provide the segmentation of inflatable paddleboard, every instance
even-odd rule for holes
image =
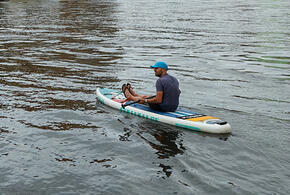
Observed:
[[[103,88],[97,88],[96,92],[97,98],[102,103],[111,107],[119,110],[123,112],[129,113],[140,117],[153,120],[158,122],[163,123],[169,124],[178,127],[186,128],[191,130],[212,133],[231,133],[231,126],[227,122],[215,117],[213,117],[206,115],[187,110],[181,109],[178,108],[175,112],[163,112],[152,110],[148,105],[135,103],[135,104],[130,105],[123,108],[122,105],[130,104],[131,102],[126,100],[123,94],[118,91],[113,89]]]

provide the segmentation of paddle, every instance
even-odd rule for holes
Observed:
[[[124,109],[126,107],[130,105],[135,104],[139,102],[139,100],[137,101],[131,102],[127,104],[122,104],[122,108]],[[144,98],[146,99],[150,99],[156,97],[156,95],[148,97]]]

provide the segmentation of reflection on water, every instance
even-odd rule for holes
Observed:
[[[163,159],[176,156],[178,154],[183,154],[183,153],[185,149],[183,146],[181,140],[178,147],[176,140],[178,136],[178,132],[170,132],[159,130],[161,131],[156,132],[152,135],[150,136],[154,136],[155,140],[153,141],[151,141],[145,137],[140,133],[138,133],[139,136],[150,145],[153,149],[157,151],[156,153],[158,156],[158,158]],[[155,143],[153,142],[157,141],[160,143]]]
[[[157,151],[156,153],[160,159],[165,159],[171,157],[173,157],[179,154],[181,155],[183,154],[185,149],[182,144],[182,141],[180,141],[179,146],[178,148],[176,141],[177,143],[178,132],[168,132],[160,130],[160,131],[154,133],[152,136],[154,136],[155,140],[159,142],[160,143],[155,143],[144,137],[139,133],[138,134],[142,139],[150,145],[153,149]],[[167,176],[165,177],[170,177],[172,173],[172,168],[171,166],[160,163],[158,167],[162,168],[162,172]],[[157,173],[161,173],[159,170]]]
[[[77,123],[74,124],[70,122],[49,122],[49,124],[45,125],[36,125],[29,123],[24,122],[26,121],[18,121],[21,123],[25,124],[26,126],[35,128],[45,130],[62,131],[64,131],[76,129],[95,129],[100,128],[89,123],[85,125]]]

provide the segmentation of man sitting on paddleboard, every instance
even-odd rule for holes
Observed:
[[[150,108],[154,110],[166,112],[172,112],[176,110],[179,104],[179,97],[181,92],[179,88],[179,84],[178,80],[174,77],[168,74],[167,73],[168,67],[166,63],[164,62],[158,62],[150,68],[154,68],[155,76],[159,77],[159,78],[156,82],[156,96],[152,98],[148,99],[144,99],[149,96],[147,96],[136,94],[130,85],[131,84],[124,84],[122,87],[122,91],[123,91],[126,98],[135,101],[139,101],[140,104],[148,103]]]

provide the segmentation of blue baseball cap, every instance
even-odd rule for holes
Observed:
[[[162,68],[166,70],[168,70],[168,67],[166,63],[164,62],[156,62],[158,63],[154,63],[156,64],[150,67],[153,68]]]

